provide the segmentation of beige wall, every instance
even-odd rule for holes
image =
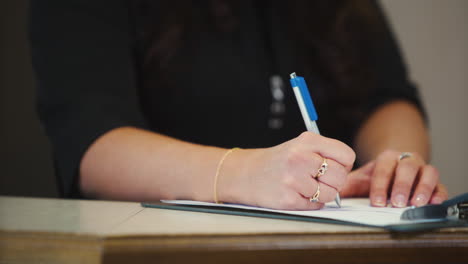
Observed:
[[[440,170],[443,183],[448,186],[450,195],[454,195],[462,192],[468,192],[468,90],[468,0],[380,0],[384,7],[396,33],[405,56],[412,78],[418,85],[429,114],[433,148],[433,162]]]

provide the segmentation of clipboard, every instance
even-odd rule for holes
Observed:
[[[351,221],[347,219],[342,219],[338,216],[320,216],[320,210],[313,216],[303,215],[296,213],[299,211],[284,211],[253,207],[238,205],[229,205],[188,201],[162,201],[158,202],[142,203],[143,207],[197,212],[219,214],[266,218],[299,221],[322,223],[346,225],[366,227],[381,228],[393,232],[418,232],[451,227],[468,227],[468,192],[446,201],[439,205],[428,205],[416,208],[411,207],[403,211],[398,217],[402,220],[395,223],[381,225],[367,222]],[[368,211],[367,214],[371,215],[373,211]],[[335,211],[339,214],[339,208]]]

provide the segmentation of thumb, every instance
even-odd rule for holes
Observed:
[[[344,188],[340,191],[340,195],[344,197],[366,197],[369,195],[371,178],[372,173],[375,167],[375,161],[371,161],[363,166],[357,169],[352,171],[348,174],[347,181]]]

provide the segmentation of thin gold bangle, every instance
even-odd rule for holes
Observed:
[[[239,148],[235,147],[237,148],[233,148],[226,151],[218,163],[214,179],[214,192],[213,190],[214,201],[215,203],[219,204],[217,190],[218,181],[220,170],[224,162],[224,161],[228,155]]]

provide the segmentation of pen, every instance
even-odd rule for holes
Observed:
[[[297,76],[295,72],[290,74],[290,82],[292,87],[300,109],[307,131],[313,132],[317,134],[320,134],[316,121],[318,117],[310,95],[308,89],[307,85],[303,77]],[[341,202],[340,197],[338,192],[335,198],[336,204],[341,208]]]

